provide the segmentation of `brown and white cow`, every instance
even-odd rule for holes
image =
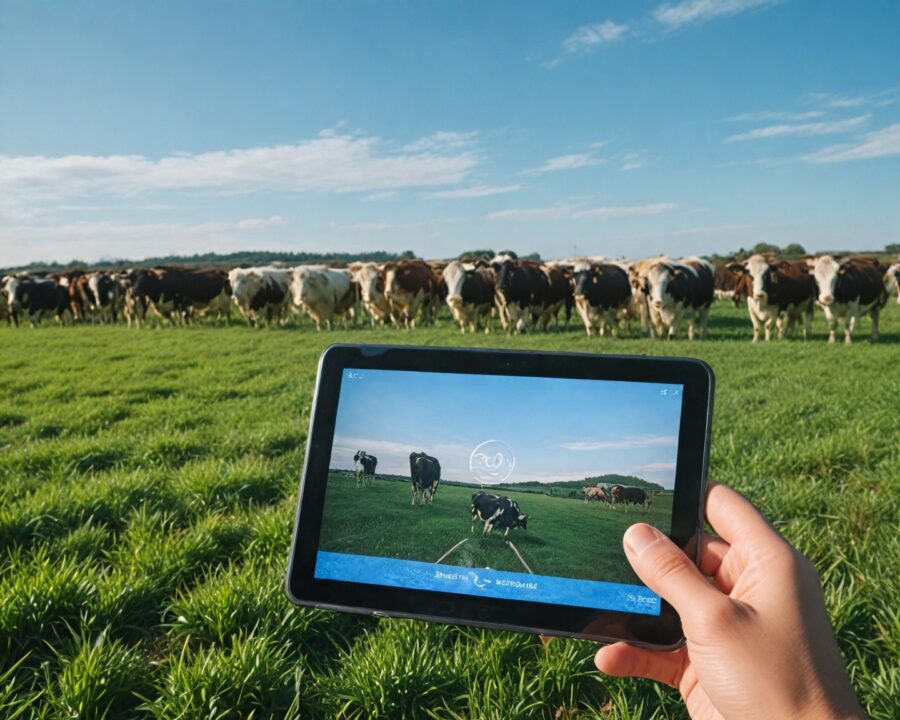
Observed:
[[[627,268],[632,286],[632,297],[630,314],[639,316],[642,333],[650,337],[656,337],[655,328],[650,318],[649,301],[649,288],[647,279],[650,269],[655,265],[661,263],[668,263],[672,260],[666,255],[622,262],[622,266]]]
[[[884,283],[884,268],[875,259],[858,257],[839,260],[828,254],[816,259],[813,272],[818,288],[818,304],[822,308],[829,326],[829,343],[834,343],[838,321],[843,317],[845,343],[850,344],[853,331],[860,316],[868,313],[872,320],[871,340],[878,340],[878,324],[879,314],[887,301],[887,293]]]
[[[603,488],[592,486],[583,486],[584,501],[585,503],[596,502],[607,502],[607,497]]]
[[[474,333],[478,330],[481,317],[490,317],[493,309],[494,298],[495,276],[493,270],[485,264],[464,264],[458,261],[452,261],[443,269],[443,277],[447,289],[446,302],[454,319],[457,323],[464,334],[467,327]],[[488,325],[485,331],[491,330]]]
[[[357,295],[356,286],[351,280],[349,270],[312,267],[296,267],[292,272],[292,289],[294,306],[305,310],[315,322],[318,331],[323,324],[330,330],[333,319],[338,318],[353,320],[356,315]]]
[[[734,296],[736,300],[746,297],[748,311],[753,327],[753,343],[759,342],[761,329],[764,328],[766,342],[770,341],[772,326],[776,327],[778,338],[784,338],[786,331],[796,324],[802,322],[804,339],[810,335],[812,327],[812,317],[816,294],[816,283],[805,262],[774,261],[757,254],[752,256],[744,263],[730,263],[728,267],[735,277]]]
[[[351,276],[358,289],[361,303],[370,316],[373,329],[377,324],[383,325],[390,321],[390,308],[384,293],[384,271],[372,262],[351,266]]]
[[[696,326],[700,339],[705,337],[709,311],[714,295],[714,271],[709,262],[699,258],[687,258],[677,262],[658,262],[652,265],[647,273],[645,291],[648,297],[650,318],[658,337],[675,338],[682,322],[688,322],[688,340],[694,340]]]
[[[734,262],[724,264],[715,265],[714,280],[714,295],[717,300],[729,299],[733,298],[739,277],[733,268]]]
[[[384,264],[385,282],[385,297],[388,303],[392,321],[397,327],[414,328],[418,317],[421,324],[429,323],[433,296],[437,288],[437,280],[431,267],[422,260],[402,260]]]

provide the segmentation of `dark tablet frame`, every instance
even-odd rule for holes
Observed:
[[[677,458],[671,538],[697,561],[706,487],[715,375],[709,365],[697,359],[661,357],[403,346],[337,344],[327,347],[320,359],[285,590],[294,603],[318,608],[564,636],[607,642],[623,640],[641,646],[671,649],[683,643],[680,618],[665,600],[659,616],[457,594],[315,578],[314,573],[342,374],[345,368],[442,372],[489,375],[505,375],[681,384],[684,388]]]

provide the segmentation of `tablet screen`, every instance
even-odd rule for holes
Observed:
[[[321,579],[652,615],[660,614],[660,598],[641,583],[627,563],[621,537],[628,526],[642,520],[670,534],[683,385],[642,382],[345,368],[342,375],[314,575]]]

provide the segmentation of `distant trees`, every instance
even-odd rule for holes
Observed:
[[[890,243],[885,246],[885,252],[893,254],[900,254],[900,243]]]

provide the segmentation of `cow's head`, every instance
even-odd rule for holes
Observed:
[[[384,290],[384,277],[382,271],[373,263],[365,263],[354,270],[352,274],[352,278],[359,286],[361,298],[370,304],[377,296],[383,296]]]
[[[516,519],[516,522],[518,526],[522,527],[523,530],[527,530],[528,516],[525,514],[519,513]]]
[[[591,266],[579,268],[575,274],[574,279],[574,294],[584,296],[589,292],[590,288],[598,283],[601,272],[598,266],[592,264]]]
[[[646,289],[649,301],[652,306],[657,309],[661,309],[667,302],[667,293],[669,284],[673,278],[675,271],[671,265],[664,263],[656,263],[648,270],[646,278]]]
[[[895,263],[888,268],[884,275],[884,284],[886,291],[889,295],[896,292],[897,294],[897,303],[900,304],[900,263]]]
[[[818,301],[820,305],[827,306],[833,304],[835,295],[835,289],[839,275],[843,274],[845,270],[839,262],[831,255],[825,255],[818,258],[815,263],[813,273],[818,289]]]
[[[766,258],[761,255],[753,255],[747,261],[746,265],[747,271],[752,283],[752,297],[759,302],[764,302],[772,291],[772,286],[777,283],[777,270]]]
[[[446,285],[447,291],[446,299],[449,305],[457,304],[462,302],[462,297],[463,287],[466,276],[466,270],[462,263],[458,261],[453,261],[446,266],[443,271],[443,279]]]
[[[324,295],[328,282],[327,276],[317,270],[306,267],[302,267],[294,270],[291,275],[291,282],[293,301],[294,305],[298,307],[306,303],[313,302]]]
[[[250,271],[243,269],[235,269],[229,272],[228,276],[232,289],[234,302],[240,305],[249,305],[250,301],[261,291],[263,284],[262,277],[258,272]]]

